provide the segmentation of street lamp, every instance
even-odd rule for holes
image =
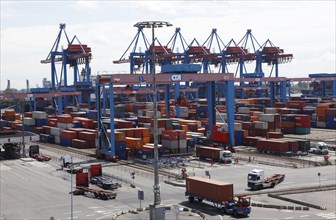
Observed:
[[[168,22],[162,21],[142,21],[144,22],[139,22],[134,25],[134,27],[141,28],[151,28],[152,30],[152,63],[153,85],[153,96],[154,114],[154,118],[153,116],[154,121],[153,125],[154,129],[154,187],[153,185],[154,196],[153,213],[155,213],[155,208],[161,203],[160,190],[159,180],[158,165],[158,138],[157,117],[157,90],[156,86],[155,67],[155,40],[154,29],[156,28],[160,28],[165,26],[167,27],[172,26],[172,24]],[[151,219],[155,219],[155,215],[157,214],[152,214],[154,215],[150,215]]]

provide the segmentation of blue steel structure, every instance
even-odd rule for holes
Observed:
[[[98,75],[96,82],[96,103],[98,127],[98,152],[100,155],[111,156],[109,157],[115,156],[114,124],[114,115],[112,106],[114,106],[114,86],[123,84],[134,85],[146,82],[150,83],[153,82],[153,74],[147,74],[139,75],[131,74],[117,74],[113,75]],[[218,73],[210,73],[206,74],[202,73],[196,74],[191,73],[177,74],[156,74],[156,83],[161,85],[172,84],[179,82],[191,81],[196,82],[203,82],[207,84],[209,101],[208,107],[209,111],[209,128],[212,128],[215,123],[215,106],[214,102],[215,96],[215,82],[222,82],[226,84],[226,102],[228,118],[227,122],[229,130],[229,145],[230,147],[234,146],[234,98],[233,94],[234,84],[234,79],[233,74],[225,73],[226,74]],[[110,126],[110,136],[101,116],[103,107],[105,104],[100,101],[104,97],[103,93],[108,89],[109,99],[109,104],[111,107],[109,122]],[[210,135],[212,135],[212,129],[210,129]]]
[[[317,73],[313,74],[309,74],[310,82],[311,80],[312,94],[313,96],[332,97],[336,97],[336,83],[335,76],[336,78],[336,73]],[[325,80],[328,79],[329,77],[329,80]]]
[[[51,64],[51,91],[66,92],[72,92],[81,91],[80,95],[72,97],[72,105],[77,101],[77,103],[81,103],[84,101],[90,104],[90,94],[94,92],[94,89],[92,88],[91,73],[90,63],[92,56],[91,52],[91,48],[86,45],[82,44],[76,36],[75,36],[70,40],[65,30],[66,25],[63,23],[59,25],[60,30],[54,43],[46,59],[40,61],[43,64]],[[64,101],[62,96],[57,98],[58,108],[58,113],[61,114],[62,112],[62,102],[66,105],[68,104],[68,97],[64,95]],[[68,66],[73,69],[73,84],[68,83]],[[65,50],[61,45],[61,39],[64,34],[67,45],[67,47]],[[56,66],[57,63],[61,63],[61,67],[59,73]],[[79,65],[85,65],[80,71]],[[53,100],[53,104],[55,103]]]
[[[290,62],[294,56],[291,54],[284,54],[284,50],[277,47],[268,39],[264,44],[260,45],[256,39],[252,34],[250,29],[248,29],[245,35],[237,44],[247,52],[248,47],[251,46],[252,48],[252,54],[255,54],[255,59],[256,63],[254,73],[248,73],[245,67],[244,63],[244,59],[239,59],[239,71],[241,79],[246,78],[261,78],[266,77],[262,67],[263,63],[267,63],[268,65],[272,65],[271,71],[268,77],[271,77],[274,70],[275,74],[275,77],[279,77],[279,69],[278,64]],[[270,88],[272,94],[271,99],[280,95],[282,102],[286,103],[286,97],[287,91],[286,91],[289,86],[284,80],[280,82],[275,82],[271,83]],[[257,88],[257,94],[259,98],[265,95],[263,90],[261,89],[263,86],[261,82],[259,82],[252,84],[245,84],[243,79],[240,84],[242,86],[249,86]]]

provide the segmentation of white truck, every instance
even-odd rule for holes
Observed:
[[[315,148],[312,148],[308,151],[311,153],[322,155],[327,155],[329,154],[328,145],[326,143],[322,142],[318,142],[317,141],[316,146]]]
[[[248,177],[248,187],[249,187],[253,190],[255,190],[267,188],[272,188],[276,185],[280,183],[284,180],[285,176],[284,174],[275,174],[265,179],[264,170],[257,169],[253,169],[253,170],[249,172]]]

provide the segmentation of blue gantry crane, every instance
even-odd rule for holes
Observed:
[[[64,23],[61,23],[59,27],[60,29],[56,39],[46,59],[40,61],[43,64],[51,64],[51,87],[49,90],[53,91],[62,92],[68,92],[83,91],[80,95],[73,97],[72,101],[73,105],[77,100],[77,103],[82,103],[83,100],[89,104],[90,102],[90,94],[94,92],[92,88],[91,73],[90,62],[92,58],[91,48],[86,45],[82,44],[76,35],[70,40],[65,30],[66,26]],[[62,97],[59,97],[57,103],[60,115],[62,112],[62,107],[63,103],[68,106],[68,97],[64,95],[64,100],[62,100]],[[69,83],[68,78],[68,67],[73,69],[73,84]],[[61,44],[62,36],[66,37],[65,38],[65,43],[67,44],[67,48],[64,48]],[[61,62],[60,69],[57,69],[57,64]],[[84,67],[80,69],[80,65],[84,65]]]

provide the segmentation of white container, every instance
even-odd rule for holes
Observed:
[[[238,107],[238,113],[249,113],[250,111],[251,110],[247,107]]]
[[[255,124],[255,128],[258,129],[268,129],[268,122],[258,121],[256,121]]]
[[[32,114],[32,118],[37,119],[47,119],[48,116],[46,112],[40,111],[33,111]]]
[[[321,128],[326,128],[327,123],[326,122],[322,122],[318,121],[316,123],[316,127]]]
[[[60,136],[54,136],[54,140],[56,144],[60,144]]]
[[[241,131],[242,129],[242,123],[236,123],[235,121],[234,126],[234,131]]]
[[[269,122],[274,122],[274,114],[261,114],[260,113],[259,118],[260,121]]]
[[[73,128],[74,127],[73,123],[62,123],[58,122],[57,127],[61,129],[66,129]]]
[[[179,140],[178,142],[178,146],[180,149],[184,149],[187,148],[187,140],[185,139],[183,140]]]
[[[162,140],[162,146],[170,149],[178,149],[178,140]]]
[[[51,127],[50,132],[51,135],[56,136],[60,136],[60,128],[56,127]]]
[[[275,108],[265,108],[265,114],[276,114],[277,113],[277,109]]]
[[[23,120],[23,125],[29,125],[30,126],[35,125],[35,119],[33,118],[25,117]]]

